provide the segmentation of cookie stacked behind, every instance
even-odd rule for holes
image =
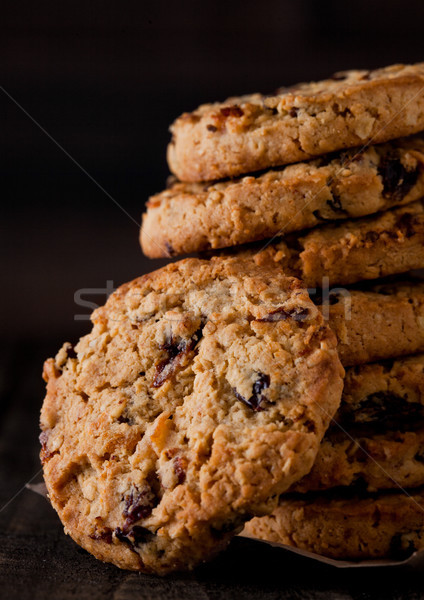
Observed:
[[[152,257],[231,247],[226,256],[178,261],[121,287],[93,315],[93,330],[75,346],[67,344],[44,365],[47,392],[42,411],[42,463],[50,499],[70,535],[94,555],[124,568],[159,573],[193,567],[223,548],[248,520],[283,510],[291,521],[299,508],[277,501],[291,486],[314,486],[305,479],[320,451],[310,482],[330,478],[319,466],[330,454],[328,438],[319,446],[340,402],[343,386],[341,362],[347,367],[424,351],[424,287],[408,283],[329,292],[316,293],[314,305],[304,286],[343,285],[424,266],[423,246],[424,144],[424,64],[339,74],[330,80],[285,89],[270,98],[256,95],[204,107],[175,121],[168,157],[171,168],[181,181],[149,202],[141,239],[146,254]],[[239,246],[290,231],[292,235],[258,248]],[[310,491],[298,490],[307,503]],[[240,180],[215,181],[244,174]]]
[[[294,546],[334,558],[363,559],[380,557],[401,558],[424,548],[424,354],[347,369],[341,407],[326,435],[312,471],[281,498],[279,507],[271,516],[254,519],[246,525],[245,534],[266,540]]]
[[[398,65],[375,71],[354,71],[338,74],[329,80],[282,89],[274,96],[251,95],[201,107],[192,113],[182,115],[171,128],[173,137],[168,149],[169,166],[177,178],[167,190],[149,199],[140,238],[144,252],[151,258],[227,248],[226,253],[252,258],[258,266],[277,265],[283,272],[300,278],[311,291],[338,339],[339,356],[347,371],[345,388],[337,423],[329,429],[312,472],[282,497],[279,508],[270,516],[254,519],[246,526],[249,534],[338,557],[388,556],[393,549],[424,547],[424,476],[422,464],[424,434],[421,423],[423,357],[407,357],[424,351],[423,286],[402,276],[403,282],[389,286],[363,285],[366,281],[424,268],[424,64],[406,66]],[[330,288],[354,284],[356,289],[334,291]],[[394,364],[375,362],[394,358]]]

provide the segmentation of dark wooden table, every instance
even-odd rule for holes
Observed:
[[[281,599],[374,599],[424,599],[424,576],[422,572],[402,567],[344,570],[322,565],[266,545],[243,539],[235,539],[228,550],[212,562],[188,574],[178,574],[162,578],[122,571],[113,566],[97,561],[65,535],[56,514],[45,499],[24,487],[27,480],[40,481],[38,454],[38,414],[43,394],[43,385],[39,378],[43,357],[54,352],[50,344],[20,344],[15,348],[8,347],[2,356],[0,378],[3,397],[1,408],[0,467],[0,598],[26,600],[50,598],[64,600],[76,597],[80,600],[100,598],[119,600],[139,598],[160,599],[238,599],[242,598]]]

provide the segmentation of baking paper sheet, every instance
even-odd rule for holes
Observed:
[[[408,558],[401,560],[389,560],[378,559],[359,561],[350,561],[333,559],[294,547],[272,542],[268,542],[264,540],[259,540],[251,536],[242,533],[240,536],[265,544],[288,551],[315,561],[338,568],[362,568],[404,566],[419,568],[424,568],[424,550],[415,552]],[[45,483],[26,484],[26,488],[48,499],[47,489]]]

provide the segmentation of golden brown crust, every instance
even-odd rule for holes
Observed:
[[[423,202],[419,201],[406,206],[390,210],[378,215],[336,225],[330,225],[312,231],[298,241],[302,249],[295,264],[295,272],[299,271],[306,287],[322,287],[323,281],[327,280],[330,285],[344,285],[406,272],[424,267],[424,209]]]
[[[302,237],[290,236],[283,240],[270,244],[263,249],[258,244],[249,246],[236,251],[231,249],[228,254],[237,252],[240,256],[252,256],[257,263],[264,265],[269,261],[278,263],[284,272],[300,278],[309,289],[340,285],[345,285],[407,272],[412,270],[424,268],[424,205],[422,200],[401,207],[392,209],[376,215],[315,228]]]
[[[184,114],[175,121],[171,128],[173,138],[168,147],[168,162],[171,170],[181,181],[202,181],[219,179],[308,159],[341,149],[372,143],[380,143],[424,130],[424,64],[420,63],[415,65],[396,65],[373,71],[349,71],[332,79],[284,88],[275,96],[254,95],[228,99],[227,102],[203,105],[193,112]]]
[[[190,259],[171,264],[119,288],[93,315],[93,330],[74,347],[66,343],[55,358],[45,362],[47,393],[41,415],[44,475],[51,501],[71,537],[96,556],[125,568],[160,573],[192,567],[224,547],[251,515],[271,512],[278,495],[310,469],[325,430],[340,401],[343,373],[337,354],[335,338],[298,280],[283,275],[279,269],[260,269],[251,260],[215,258],[209,261]]]
[[[375,363],[347,369],[341,405],[323,441],[311,472],[291,488],[291,491],[303,492],[323,490],[340,486],[360,485],[371,491],[387,489],[410,488],[424,486],[424,354],[382,363]]]
[[[242,244],[321,225],[327,221],[361,217],[420,199],[424,194],[424,144],[422,134],[410,138],[370,147],[362,153],[355,149],[313,161],[286,166],[283,170],[272,170],[258,176],[245,176],[240,179],[213,183],[175,183],[167,190],[150,198],[144,215],[140,238],[144,253],[152,258],[196,252]]]
[[[330,292],[330,301],[320,305],[325,318],[335,333],[338,341],[338,351],[342,364],[346,367],[413,354],[424,351],[424,283],[419,283],[375,286],[368,291],[338,289]]]
[[[404,557],[424,548],[424,495],[422,491],[407,495],[402,493],[377,495],[363,498],[355,497],[342,498],[321,496],[308,499],[294,498],[281,498],[279,507],[269,516],[254,519],[247,524],[244,531],[247,535],[274,542],[292,546],[332,558],[358,560],[381,558],[399,558]]]

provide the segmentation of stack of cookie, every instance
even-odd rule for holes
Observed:
[[[168,153],[170,168],[178,178],[168,190],[150,199],[140,235],[143,249],[150,258],[209,251],[215,256],[182,259],[122,286],[92,315],[93,329],[75,345],[67,343],[44,366],[47,393],[41,413],[43,472],[51,502],[72,538],[97,557],[125,568],[161,574],[195,566],[215,554],[246,526],[247,534],[341,557],[386,556],[395,549],[424,547],[424,512],[419,512],[423,478],[421,438],[424,332],[424,285],[404,276],[402,281],[374,281],[424,267],[424,136],[424,64],[339,74],[330,80],[285,89],[270,97],[254,95],[202,107],[177,119]]]
[[[173,135],[168,151],[169,166],[177,178],[167,190],[149,199],[141,233],[142,250],[152,258],[206,251],[252,259],[261,269],[276,265],[286,274],[301,279],[337,337],[339,356],[347,371],[341,405],[322,443],[312,471],[281,497],[279,506],[271,515],[252,519],[245,528],[247,535],[295,546],[332,557],[358,559],[389,556],[424,547],[424,359],[424,347],[424,285],[406,273],[424,266],[424,64],[336,74],[331,80],[282,89],[274,96],[251,95],[201,107],[192,113],[182,115],[171,128]],[[280,313],[269,319],[279,321]],[[390,282],[374,280],[390,277]]]

